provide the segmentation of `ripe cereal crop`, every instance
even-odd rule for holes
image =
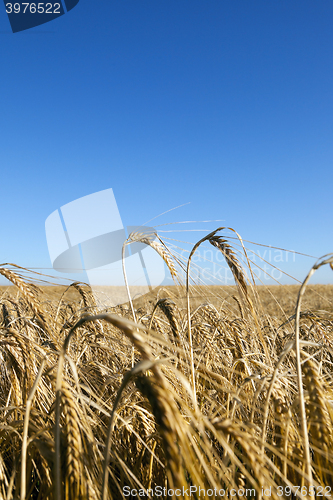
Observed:
[[[238,499],[248,490],[250,497],[266,498],[265,491],[274,499],[288,496],[289,489],[302,499],[322,490],[324,495],[333,494],[333,306],[331,285],[310,285],[308,281],[317,268],[325,266],[330,273],[333,259],[329,254],[316,263],[301,285],[257,286],[253,278],[250,261],[243,246],[236,247],[220,227],[195,244],[185,263],[159,238],[157,242],[139,233],[132,234],[132,240],[151,245],[165,262],[175,284],[151,290],[149,294],[122,305],[106,308],[99,303],[88,285],[76,282],[68,286],[36,284],[41,277],[12,264],[1,265],[0,273],[12,286],[2,287],[0,305],[0,355],[1,361],[0,412],[0,499],[70,500],[135,498],[135,491],[145,498],[153,498],[157,488],[165,488],[167,498],[190,498],[177,492],[191,491],[193,498],[199,498],[199,488],[215,492],[209,498],[221,498],[219,491],[235,491]],[[233,286],[204,286],[191,279],[191,260],[202,243],[209,244],[222,254],[234,280]]]

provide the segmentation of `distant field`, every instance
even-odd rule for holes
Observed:
[[[255,287],[265,314],[272,315],[280,317],[285,315],[289,316],[295,313],[295,307],[300,285],[274,285],[270,286],[261,286]],[[238,291],[236,286],[206,286],[204,287],[197,287],[191,290],[191,301],[192,307],[196,307],[204,301],[206,301],[218,308],[223,307],[227,307],[236,312],[237,306],[233,296],[239,296]],[[333,285],[324,285],[319,284],[308,286],[302,300],[302,309],[307,310],[324,311],[333,312]],[[137,308],[145,307],[156,302],[157,298],[163,298],[168,297],[177,301],[182,307],[186,307],[186,297],[184,288],[175,286],[169,286],[165,287],[157,287],[151,292],[137,299],[134,299],[134,303]],[[46,286],[41,288],[43,300],[59,300],[66,290],[66,286]],[[65,295],[65,301],[80,303],[81,298],[80,294],[74,288],[70,288]],[[17,295],[18,291],[14,286],[0,286],[0,294],[7,293],[13,296]],[[131,287],[132,297],[142,293],[141,287]],[[125,293],[123,288],[119,287],[114,287],[117,296],[117,289],[121,289],[121,293]]]

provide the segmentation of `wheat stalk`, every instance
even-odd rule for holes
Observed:
[[[0,274],[7,278],[10,281],[19,289],[35,315],[41,324],[42,328],[46,330],[48,329],[47,325],[47,321],[45,317],[44,312],[39,302],[37,295],[38,289],[36,286],[28,285],[18,274],[13,271],[6,268],[0,268]]]
[[[330,424],[324,394],[323,387],[319,378],[318,368],[312,360],[308,359],[303,363],[304,383],[306,390],[308,391],[309,399],[306,405],[306,409],[309,426],[309,435],[310,443],[319,450],[314,452],[314,461],[319,467],[319,474],[323,483],[328,484],[332,478],[325,478],[326,475],[323,469],[330,469],[329,452],[332,446],[332,442],[329,430]]]
[[[65,492],[65,498],[69,500],[80,500],[81,484],[83,480],[82,475],[81,457],[82,451],[81,438],[78,423],[79,418],[77,408],[71,392],[68,387],[63,386],[61,390],[61,399],[62,407],[65,419],[66,454]]]
[[[173,261],[173,257],[169,249],[157,234],[155,233],[150,234],[138,232],[132,232],[129,236],[127,242],[128,244],[136,242],[139,242],[147,245],[154,249],[160,256],[163,259],[167,266],[173,279],[177,279],[178,275]]]
[[[305,462],[309,485],[309,488],[313,486],[311,462],[307,424],[303,389],[301,365],[301,354],[299,332],[300,311],[301,305],[301,300],[308,282],[317,269],[324,265],[333,263],[333,256],[329,256],[325,255],[313,266],[302,284],[299,291],[296,307],[295,318],[295,342],[296,356],[297,378],[300,403],[300,414],[302,431],[304,443],[305,457]]]

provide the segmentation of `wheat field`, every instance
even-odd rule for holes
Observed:
[[[306,498],[332,495],[333,481],[333,306],[331,285],[301,285],[260,287],[251,282],[232,246],[215,231],[196,244],[187,262],[187,282],[154,289],[149,295],[107,310],[98,304],[89,286],[78,282],[65,286],[36,286],[36,276],[29,277],[22,268],[11,265],[1,267],[0,272],[12,286],[1,287],[0,334],[1,379],[0,394],[0,499],[42,499],[57,500],[145,498]],[[222,253],[234,277],[234,287],[198,286],[189,282],[191,256],[205,239]],[[145,243],[153,246],[167,265],[173,277],[177,279],[177,260],[164,244],[153,243],[145,236]],[[332,266],[332,256],[325,256],[316,267],[327,264]]]

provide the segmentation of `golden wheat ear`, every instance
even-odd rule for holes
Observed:
[[[178,279],[178,274],[174,262],[174,258],[170,250],[156,233],[150,233],[150,234],[138,232],[132,232],[127,240],[129,244],[131,243],[138,242],[143,243],[149,246],[155,250],[165,262],[168,268],[173,279],[176,280]]]
[[[82,475],[83,471],[82,462],[82,448],[81,437],[78,423],[79,419],[79,412],[75,401],[69,387],[64,384],[61,390],[61,402],[65,423],[64,430],[66,446],[66,460],[64,480],[65,482],[65,498],[68,498],[78,500],[81,498],[80,492],[82,489],[82,483],[83,479]]]
[[[329,474],[330,464],[330,458],[333,443],[332,439],[331,424],[327,408],[326,399],[324,395],[324,390],[319,375],[318,368],[312,359],[308,359],[303,364],[302,370],[304,374],[304,384],[308,394],[308,398],[306,402],[306,409],[309,433],[309,439],[313,452],[313,460],[317,467],[317,473],[323,483],[329,484],[333,478],[332,470]]]
[[[39,301],[38,295],[42,292],[36,285],[29,284],[24,281],[20,275],[9,269],[0,267],[0,274],[6,278],[17,287],[20,291],[36,317],[37,321],[42,328],[46,331],[48,331],[48,322],[43,309]]]
[[[268,364],[271,363],[267,344],[262,334],[255,308],[252,301],[248,290],[247,279],[246,275],[233,249],[226,239],[221,236],[216,236],[215,233],[211,236],[207,237],[209,243],[221,251],[225,258],[234,278],[236,284],[240,292],[240,297],[249,311],[256,325],[259,337],[265,353]],[[243,313],[242,308],[240,308],[241,314]]]

